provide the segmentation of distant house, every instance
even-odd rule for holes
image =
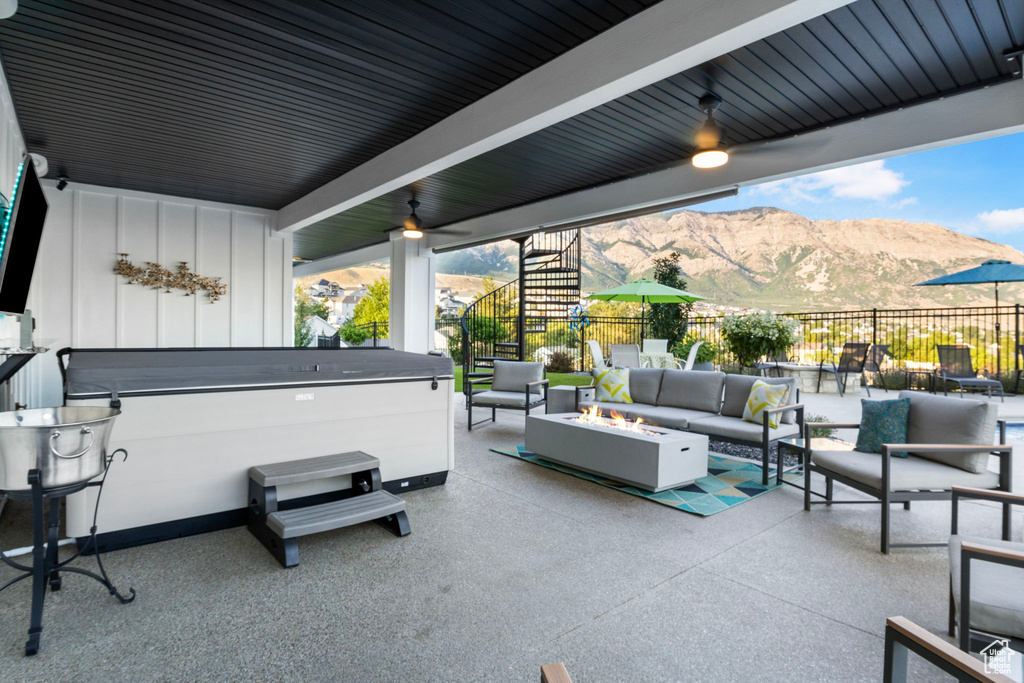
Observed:
[[[465,304],[450,296],[443,299],[437,304],[438,306],[440,316],[445,317],[456,317],[464,310]]]
[[[355,293],[348,294],[340,298],[336,304],[335,309],[337,316],[342,323],[352,318],[356,305],[365,297],[365,293],[361,295]]]
[[[307,328],[312,332],[311,340],[308,346],[314,347],[317,346],[317,336],[332,336],[337,333],[337,329],[330,325],[328,321],[318,316],[308,316],[305,320]]]

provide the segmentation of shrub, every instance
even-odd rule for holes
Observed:
[[[339,330],[340,337],[343,341],[351,346],[361,346],[369,337],[369,333],[364,329],[358,326],[350,320]]]
[[[830,428],[811,428],[811,438],[825,438],[833,436],[837,430]],[[804,419],[806,423],[825,423],[833,421],[826,416],[813,414],[807,414]]]
[[[728,315],[719,323],[727,348],[742,365],[749,367],[755,365],[762,357],[768,357],[788,351],[795,343],[799,326],[797,321],[770,313],[744,315]]]
[[[713,362],[717,355],[717,346],[695,336],[690,336],[676,344],[672,351],[675,356],[680,359],[685,360],[689,354],[693,345],[698,342],[704,342],[698,349],[694,362],[697,363],[704,363]]]
[[[474,316],[466,319],[467,328],[468,328],[471,342],[495,342],[504,341],[507,334],[505,327],[497,319],[487,316]]]
[[[556,351],[552,353],[546,366],[546,371],[554,373],[572,373],[575,369],[575,364],[574,360],[570,354],[564,351]]]

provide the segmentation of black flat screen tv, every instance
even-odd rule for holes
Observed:
[[[32,159],[29,155],[25,155],[19,168],[15,182],[10,206],[0,223],[0,314],[24,314],[48,206],[42,188],[37,177]]]

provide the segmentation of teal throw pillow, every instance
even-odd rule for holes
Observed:
[[[858,451],[882,454],[882,444],[906,444],[907,438],[910,404],[910,398],[892,400],[862,400],[862,417],[856,445]],[[908,453],[893,453],[892,456],[906,458]]]

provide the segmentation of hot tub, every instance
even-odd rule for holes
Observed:
[[[384,489],[397,493],[442,484],[453,465],[453,366],[450,359],[374,348],[312,349],[77,349],[68,351],[65,385],[67,406],[118,406],[122,413],[112,432],[110,449],[125,448],[130,455],[110,468],[97,521],[101,549],[113,549],[244,524],[250,466],[357,450],[379,457]],[[84,539],[90,531],[94,488],[67,498],[67,535]],[[348,487],[347,476],[291,488],[290,498],[305,498]]]

